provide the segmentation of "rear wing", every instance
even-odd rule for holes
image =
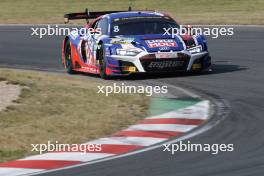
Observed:
[[[85,12],[76,13],[72,13],[66,14],[64,16],[64,22],[67,23],[70,21],[68,20],[73,20],[86,19],[87,22],[89,22],[89,19],[94,19],[106,14],[122,12],[127,12],[125,11],[104,11],[92,12],[88,11],[87,7],[85,10]],[[129,7],[128,11],[131,11],[131,7]]]

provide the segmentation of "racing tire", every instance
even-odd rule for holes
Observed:
[[[111,76],[107,75],[106,70],[105,53],[104,50],[102,46],[103,45],[100,45],[98,51],[99,68],[100,73],[100,77],[103,79],[110,79],[110,77]]]
[[[65,68],[67,72],[67,73],[72,74],[76,73],[75,72],[73,69],[72,58],[71,53],[71,49],[70,42],[68,39],[65,45],[65,54],[64,52],[65,57],[64,62]]]

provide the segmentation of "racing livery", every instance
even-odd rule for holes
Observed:
[[[134,73],[169,72],[181,71],[190,72],[197,72],[209,70],[211,65],[211,58],[208,51],[205,37],[201,35],[172,35],[165,33],[164,29],[173,28],[179,28],[179,25],[168,15],[152,11],[117,11],[95,12],[90,12],[87,10],[83,13],[73,13],[65,15],[66,22],[73,19],[86,19],[87,23],[84,28],[90,31],[85,33],[80,30],[74,31],[68,36],[66,36],[62,44],[62,61],[68,73],[79,72],[98,74],[105,79],[117,75],[128,75]],[[89,19],[95,19],[90,23]]]

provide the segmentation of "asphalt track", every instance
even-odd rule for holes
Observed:
[[[263,77],[264,73],[264,59],[263,55],[264,27],[235,27],[235,34],[231,37],[221,37],[217,39],[209,39],[209,45],[214,64],[213,72],[209,74],[197,75],[174,75],[172,76],[164,75],[157,78],[153,76],[134,78],[131,80],[152,81],[157,81],[179,86],[198,92],[215,97],[220,97],[229,103],[230,107],[230,112],[228,116],[216,126],[208,131],[190,139],[192,143],[210,144],[233,143],[235,147],[235,151],[231,152],[223,152],[215,155],[205,152],[179,152],[173,156],[167,152],[162,152],[162,148],[160,148],[131,156],[75,168],[43,174],[40,176],[131,176],[243,176],[260,176],[264,175],[264,115],[264,81]],[[51,37],[40,39],[36,36],[30,36],[31,32],[30,27],[2,27],[0,29],[0,63],[1,67],[10,67],[30,69],[38,69],[50,71],[63,71],[59,61],[60,57],[60,44],[62,37]]]

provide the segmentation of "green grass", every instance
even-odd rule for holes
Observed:
[[[188,24],[264,24],[264,0],[187,0],[114,0],[99,0],[95,1],[89,0],[81,0],[77,1],[71,0],[59,0],[55,1],[51,0],[0,0],[0,23],[63,23],[63,14],[71,12],[76,12],[83,11],[86,7],[90,9],[99,11],[104,10],[126,10],[131,2],[134,9],[152,9],[169,12],[181,23]]]
[[[89,140],[109,135],[134,123],[141,118],[146,116],[148,111],[149,98],[143,95],[111,95],[107,97],[102,94],[97,94],[97,86],[105,82],[84,77],[72,76],[50,73],[43,73],[32,71],[23,71],[4,69],[0,69],[0,80],[6,80],[10,83],[23,85],[22,93],[16,103],[18,104],[10,106],[5,110],[0,112],[0,162],[20,158],[27,155],[31,155],[31,144],[47,143],[48,140],[53,141],[59,141],[59,143],[71,144],[87,142]]]

